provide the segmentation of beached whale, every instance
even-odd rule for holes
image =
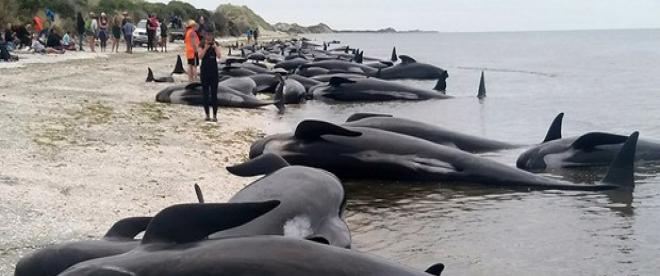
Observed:
[[[366,75],[375,75],[379,71],[375,68],[365,65],[346,61],[338,60],[324,60],[326,61],[313,62],[304,64],[300,66],[302,69],[314,67],[326,69],[334,73],[356,73]]]
[[[371,75],[383,79],[391,80],[396,79],[406,79],[429,80],[445,80],[449,77],[447,71],[434,65],[419,62],[408,56],[402,55],[398,57],[401,59],[401,63],[395,65],[381,70]]]
[[[148,75],[146,79],[146,82],[174,82],[174,78],[170,75],[168,76],[154,77],[152,69],[148,67]]]
[[[204,104],[203,97],[202,87],[200,83],[192,83],[190,84],[174,85],[161,90],[156,96],[156,102],[192,105],[200,106]],[[266,101],[258,99],[254,96],[236,90],[219,84],[218,89],[218,105],[227,107],[256,108],[266,106],[272,104],[278,106],[279,101]]]
[[[125,274],[125,271],[118,271],[113,268],[108,269],[103,265],[104,269],[90,273],[86,273],[76,269],[89,263],[99,263],[107,264],[109,260],[118,259],[131,260],[142,253],[162,250],[205,240],[207,236],[213,233],[245,224],[269,212],[279,205],[279,201],[268,201],[264,202],[236,203],[190,204],[173,205],[159,212],[150,222],[138,247],[128,252],[123,254],[89,260],[78,264],[57,275],[205,275],[196,273],[182,274],[147,274],[143,271],[137,271],[133,274]],[[158,259],[143,262],[147,259],[143,259],[141,264],[148,267],[153,265]],[[189,267],[195,267],[196,262],[189,262]],[[163,263],[158,266],[168,265]]]
[[[319,81],[314,79],[305,77],[297,74],[291,74],[287,76],[290,79],[292,79],[297,81],[303,85],[305,87],[306,91],[308,91],[313,87],[321,84],[323,83]]]
[[[386,275],[409,276],[419,276],[440,275],[444,268],[444,264],[438,263],[428,268],[425,272],[419,271],[370,255],[351,250],[324,245],[315,242],[278,236],[259,236],[255,237],[241,237],[219,240],[200,241],[187,243],[174,243],[167,239],[162,240],[168,244],[155,244],[145,243],[135,250],[126,254],[93,260],[79,264],[62,273],[61,276],[123,275],[148,276],[177,276],[184,275],[207,276],[262,275],[279,276],[381,276]],[[196,230],[193,225],[192,230]]]
[[[274,68],[281,68],[290,71],[292,71],[296,69],[305,64],[310,63],[310,61],[297,55],[295,56],[289,56],[285,58],[285,61],[281,62],[274,66]]]
[[[290,166],[285,160],[278,156],[270,154],[265,154],[246,163],[226,168],[233,174],[241,176],[249,176],[268,175],[245,187],[230,199],[228,203],[253,202],[271,200],[277,200],[281,203],[271,211],[242,226],[219,232],[209,237],[213,239],[236,236],[263,235],[280,235],[295,238],[308,239],[339,247],[350,248],[351,244],[350,232],[342,217],[346,201],[343,187],[340,181],[329,172],[314,168],[298,166]]]
[[[20,259],[16,266],[14,276],[54,276],[74,265],[81,262],[93,259],[126,253],[139,245],[140,240],[135,239],[135,236],[142,232],[146,229],[152,218],[150,217],[131,217],[116,222],[101,239],[71,242],[50,246],[36,251]]]
[[[257,91],[257,85],[255,81],[250,77],[226,77],[219,82],[219,86],[225,86],[244,93],[251,95],[255,95]]]
[[[612,162],[625,143],[627,138],[626,136],[602,132],[592,132],[579,136],[562,138],[562,122],[564,114],[560,113],[553,121],[542,143],[531,148],[520,155],[516,163],[518,168],[535,171],[540,170],[557,168],[578,167],[605,166]],[[640,139],[637,144],[635,157],[636,161],[643,161],[656,162],[660,161],[660,141]]]
[[[617,157],[613,162],[607,175],[597,184],[577,184],[540,176],[515,168],[451,147],[441,145],[418,138],[393,132],[370,128],[358,127],[344,127],[321,121],[307,120],[300,123],[293,133],[287,133],[268,136],[253,143],[250,149],[250,158],[255,158],[265,153],[273,153],[281,156],[291,164],[320,168],[329,171],[342,178],[382,179],[399,180],[464,182],[495,186],[518,187],[530,189],[590,190],[629,189],[634,188],[633,167],[635,148],[638,133],[631,135]]]
[[[344,126],[357,127],[365,127],[378,129],[407,135],[423,139],[438,144],[454,147],[467,152],[474,153],[481,153],[521,147],[520,145],[513,144],[470,135],[450,130],[434,125],[408,119],[395,117],[389,114],[357,113],[350,116],[347,120]]]
[[[352,78],[332,77],[326,85],[321,85],[311,88],[309,92],[310,96],[319,100],[348,101],[383,101],[400,100],[415,101],[433,99],[444,99],[453,98],[438,91],[421,89],[394,82],[370,78]],[[444,81],[439,81],[436,89],[444,84]]]
[[[284,95],[282,99],[284,104],[298,104],[304,101],[306,96],[306,88],[299,82],[294,79],[284,79],[281,75],[277,75],[278,80],[279,82],[276,88],[276,94]]]

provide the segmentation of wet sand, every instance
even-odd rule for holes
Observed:
[[[193,184],[197,183],[202,187],[207,201],[224,201],[252,180],[231,176],[224,167],[245,160],[252,141],[263,135],[265,124],[264,115],[275,111],[274,106],[256,110],[220,108],[219,124],[203,122],[203,109],[195,107],[154,103],[156,92],[171,84],[145,83],[147,66],[153,68],[156,75],[172,72],[178,50],[167,53],[108,54],[91,59],[77,59],[64,62],[26,64],[13,68],[0,68],[0,222],[0,275],[11,275],[18,259],[36,249],[58,242],[99,237],[117,220],[125,217],[152,215],[170,204],[196,202]],[[186,75],[174,76],[178,83],[187,81]]]

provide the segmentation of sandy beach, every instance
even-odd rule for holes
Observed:
[[[61,56],[34,56],[34,62],[27,61],[0,67],[0,161],[0,248],[0,275],[12,275],[15,264],[20,257],[42,247],[64,241],[100,237],[117,220],[125,217],[153,215],[162,208],[177,203],[196,202],[193,184],[198,183],[204,191],[207,201],[224,201],[252,180],[231,176],[224,167],[245,160],[251,142],[264,134],[264,114],[275,112],[273,107],[255,110],[221,108],[218,124],[204,123],[202,109],[189,106],[160,104],[153,101],[157,91],[171,84],[144,83],[148,66],[152,67],[157,75],[172,72],[179,49],[167,53],[105,54],[71,53]],[[187,82],[187,76],[175,76],[177,82]]]

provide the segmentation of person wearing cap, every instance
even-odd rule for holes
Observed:
[[[197,25],[195,21],[191,19],[188,22],[186,26],[186,31],[184,37],[185,48],[186,56],[188,62],[189,68],[188,73],[190,82],[194,81],[197,74],[197,67],[199,64],[198,54],[197,51],[200,41],[195,29],[196,25]]]

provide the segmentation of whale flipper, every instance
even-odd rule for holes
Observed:
[[[343,127],[326,122],[314,120],[307,120],[300,122],[295,131],[295,137],[300,139],[307,140],[313,140],[318,138],[323,135],[334,135],[352,137],[356,137],[362,135],[362,133],[350,130]]]
[[[365,118],[378,117],[394,117],[394,116],[389,114],[369,113],[355,113],[347,118],[346,122],[352,122],[360,120]]]
[[[329,85],[336,87],[340,86],[341,84],[348,83],[357,83],[354,81],[350,80],[346,78],[340,77],[331,77],[329,81]]]
[[[546,136],[542,143],[544,143],[562,138],[562,123],[564,115],[564,113],[559,113],[555,118],[551,124],[546,134]]]
[[[402,64],[407,64],[416,63],[417,61],[413,58],[409,56],[405,55],[400,55],[399,57],[401,60]]]
[[[485,84],[484,71],[481,72],[480,82],[478,92],[477,98],[481,99],[486,97],[486,89]]]
[[[636,152],[636,148],[639,135],[639,132],[633,132],[627,139],[612,163],[611,164],[606,175],[600,183],[615,185],[625,189],[633,190],[634,186],[634,161]]]
[[[186,73],[183,67],[183,65],[182,60],[180,55],[177,55],[177,59],[176,63],[175,68],[172,73],[173,74],[184,74]]]
[[[571,148],[582,150],[587,150],[592,149],[598,146],[605,145],[619,144],[623,143],[627,141],[628,137],[624,136],[607,133],[595,132],[584,134],[572,143]]]
[[[280,156],[272,153],[265,153],[255,158],[241,164],[236,165],[227,167],[226,168],[229,172],[235,175],[244,177],[248,177],[260,175],[266,175],[276,171],[282,168],[289,166],[289,163]]]
[[[426,273],[437,276],[440,276],[445,267],[444,264],[440,263],[438,263],[431,266],[425,270]]]
[[[148,75],[146,79],[146,82],[153,82],[154,80],[154,78],[152,70],[149,66],[148,69]]]
[[[285,102],[284,93],[285,81],[283,77],[279,74],[276,74],[276,78],[278,79],[278,83],[275,90],[275,94],[273,99],[275,102],[274,104],[278,110],[280,114],[284,113],[285,109]]]
[[[198,201],[198,203],[203,203],[205,202],[202,191],[199,185],[198,184],[194,184],[194,187],[195,191]]]
[[[396,51],[396,47],[393,47],[392,53],[391,55],[391,59],[390,59],[393,63],[397,61],[398,61],[398,57]]]
[[[274,200],[270,201],[251,203],[238,203],[184,204],[174,205],[164,209],[155,216],[147,228],[142,240],[142,244],[156,243],[176,243],[178,244],[199,241],[213,233],[242,225],[270,211],[279,205],[280,201]]]
[[[152,219],[152,217],[130,217],[118,221],[114,223],[112,227],[108,230],[104,236],[104,238],[112,238],[129,239],[133,239],[137,235],[145,230]]]

